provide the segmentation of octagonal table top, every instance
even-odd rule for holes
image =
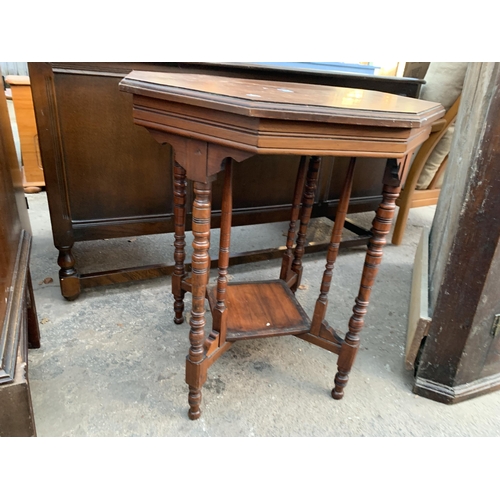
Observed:
[[[132,71],[119,85],[123,91],[159,99],[219,110],[251,117],[316,121],[331,123],[351,123],[361,125],[372,125],[402,128],[418,128],[433,122],[445,114],[441,104],[377,91],[287,82],[278,82],[235,78],[220,76],[197,74]]]

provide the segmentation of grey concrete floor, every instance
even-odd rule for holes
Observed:
[[[336,401],[329,397],[337,367],[335,355],[293,337],[285,337],[238,342],[209,369],[208,380],[203,388],[202,417],[195,422],[187,418],[187,386],[184,380],[185,358],[188,351],[188,324],[173,324],[173,304],[170,277],[84,290],[76,301],[68,302],[61,296],[58,283],[57,252],[53,245],[46,193],[28,195],[34,239],[31,266],[43,347],[29,352],[29,373],[38,436],[500,436],[500,393],[493,393],[450,407],[412,394],[412,374],[404,369],[403,363],[413,260],[422,227],[431,225],[434,207],[412,209],[403,246],[387,245],[362,334],[361,345],[343,400]],[[80,272],[173,261],[172,235],[147,236],[75,244],[75,252]],[[341,251],[335,268],[327,319],[331,325],[345,332],[359,283],[364,255],[363,248]],[[256,227],[235,228],[232,251],[283,245],[287,223],[279,223]],[[304,288],[296,293],[308,314],[312,314],[325,262],[323,254],[305,256]],[[273,260],[232,267],[230,272],[234,279],[249,280],[277,278],[281,262]],[[321,219],[312,223],[309,238],[318,241],[328,233],[331,222]],[[369,228],[373,213],[351,216],[361,224]],[[218,231],[212,231],[212,255],[217,251]],[[189,293],[185,311],[190,314]],[[44,284],[43,279],[53,278],[53,283]]]

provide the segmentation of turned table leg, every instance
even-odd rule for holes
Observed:
[[[194,237],[192,263],[192,306],[189,337],[190,347],[186,362],[186,381],[189,386],[189,418],[193,420],[200,418],[201,389],[206,379],[206,366],[203,362],[204,356],[205,319],[205,307],[206,287],[208,282],[210,261],[209,252],[210,243],[211,191],[211,182],[206,183],[194,182],[194,193],[192,231]]]
[[[280,279],[286,281],[290,278],[291,268],[294,256],[293,252],[293,248],[296,230],[296,223],[299,218],[302,196],[303,196],[306,173],[307,169],[306,156],[301,156],[296,181],[289,227],[286,245],[286,250],[283,256],[280,277]]]
[[[184,299],[185,291],[181,288],[182,281],[186,275],[185,267],[184,263],[185,259],[185,225],[186,211],[185,207],[186,203],[186,173],[185,169],[175,162],[174,167],[174,222],[175,226],[174,245],[175,249],[174,254],[175,265],[172,277],[172,291],[174,298],[174,310],[175,314],[174,321],[177,325],[183,323]]]
[[[332,279],[334,267],[338,254],[342,237],[342,233],[349,205],[349,201],[351,195],[356,158],[352,157],[350,161],[347,173],[337,209],[327,254],[327,261],[320,289],[320,294],[317,300],[311,325],[311,334],[315,335],[319,335],[321,325],[325,318],[328,301],[328,295]]]
[[[212,319],[213,325],[211,339],[217,339],[215,347],[221,346],[225,343],[226,335],[227,309],[225,304],[226,298],[226,291],[228,284],[228,272],[230,248],[230,243],[232,216],[232,172],[233,162],[231,158],[228,158],[225,163],[224,181],[222,197],[221,218],[217,284],[216,299],[216,303],[212,315]],[[207,345],[207,351],[212,346]]]
[[[291,290],[295,292],[300,284],[302,273],[302,257],[304,256],[307,228],[311,215],[314,202],[314,198],[318,176],[319,169],[321,162],[321,157],[313,156],[310,160],[307,175],[306,183],[302,199],[302,204],[300,212],[300,224],[297,238],[297,242],[294,254],[294,259],[292,265],[292,270],[297,276],[295,283],[291,286]]]
[[[338,358],[338,371],[335,377],[335,386],[332,392],[333,399],[341,399],[344,394],[344,389],[348,382],[349,374],[359,347],[359,334],[364,324],[364,317],[366,313],[372,288],[382,259],[383,249],[386,242],[385,237],[390,231],[395,209],[395,203],[402,187],[384,184],[383,199],[376,213],[371,231],[373,235],[370,239],[365,259],[359,292],[353,310],[353,314],[350,319],[347,333]]]

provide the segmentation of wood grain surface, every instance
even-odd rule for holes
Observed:
[[[227,329],[227,340],[232,341],[252,338],[305,333],[309,331],[310,322],[306,314],[284,281],[280,280],[272,280],[265,282],[250,282],[230,283],[226,290],[227,297],[225,302],[228,310]],[[210,291],[210,303],[214,305],[216,289]]]
[[[192,74],[164,73],[133,71],[120,83],[122,90],[135,93],[169,100],[227,111],[248,116],[276,118],[297,117],[302,114],[307,116],[308,121],[314,120],[315,114],[322,121],[341,123],[356,117],[358,124],[373,124],[388,119],[387,126],[396,127],[419,127],[443,115],[444,111],[440,104],[381,92],[374,91],[289,82],[274,82]]]

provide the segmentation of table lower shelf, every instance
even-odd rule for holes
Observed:
[[[273,280],[271,281],[229,283],[226,290],[226,298],[225,303],[228,310],[226,340],[231,341],[286,335],[296,335],[309,332],[311,323],[307,315],[291,291],[283,280]],[[216,285],[207,292],[209,301],[212,312],[216,304]]]

